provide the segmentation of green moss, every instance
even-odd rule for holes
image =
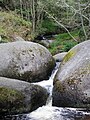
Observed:
[[[18,113],[22,113],[23,110],[24,112],[25,107],[24,106],[24,102],[23,104],[24,99],[25,99],[23,94],[20,92],[19,91],[4,87],[0,87],[0,114],[3,114],[1,113],[6,114],[13,114],[11,113],[15,114]]]
[[[63,63],[65,63],[66,62],[76,54],[76,51],[74,50],[72,50],[68,52],[63,59]]]
[[[20,92],[16,90],[10,89],[11,88],[0,87],[0,102],[1,102],[5,101],[3,102],[7,101],[12,103],[13,102],[17,100],[22,100],[24,97],[21,92]]]

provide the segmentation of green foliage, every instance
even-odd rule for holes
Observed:
[[[54,33],[58,30],[56,29],[59,28],[52,20],[46,19],[44,21],[43,19],[42,27],[46,33]]]
[[[28,36],[26,35],[28,35],[32,32],[30,31],[31,29],[31,23],[24,20],[14,13],[12,12],[7,12],[9,13],[5,12],[0,12],[0,36],[2,37],[3,41],[12,41],[12,36],[15,35],[21,36],[22,38],[27,39],[28,39]]]
[[[41,24],[40,23],[36,30],[35,34],[32,36],[37,37],[38,35],[49,34],[54,34],[58,32],[59,30],[59,26],[55,23],[53,23],[55,22],[51,20],[47,18],[46,20],[45,18]]]
[[[65,52],[67,52],[78,43],[74,41],[67,41],[69,42],[65,41],[64,43],[63,41],[63,46],[62,50]]]
[[[53,55],[60,52],[67,52],[68,51],[78,43],[73,40],[72,39],[68,34],[69,33],[62,33],[64,34],[60,34],[55,37],[55,42],[54,42],[51,44],[49,49],[50,51]],[[73,35],[77,40],[78,36],[78,31],[74,31],[70,33]]]

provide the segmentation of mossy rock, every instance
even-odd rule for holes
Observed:
[[[34,82],[43,80],[48,79],[55,65],[55,61],[49,51],[44,47],[39,44],[31,42],[21,41],[16,41],[18,42],[6,43],[0,44],[0,72],[0,76],[5,77],[13,78],[22,80],[30,82]]]
[[[71,59],[75,54],[77,52],[72,50],[68,52],[63,59],[63,63],[67,63],[65,62],[69,61],[69,59]]]
[[[83,42],[77,45],[70,50],[66,55],[61,63],[58,71],[56,75],[54,80],[53,97],[53,105],[58,106],[70,107],[74,107],[85,108],[90,109],[90,40]]]
[[[0,113],[4,114],[7,113],[9,114],[15,112],[16,113],[20,113],[21,111],[21,107],[23,110],[24,106],[23,102],[24,96],[21,92],[20,92],[16,90],[4,87],[0,87]]]
[[[22,81],[14,79],[7,78],[1,77],[0,78],[0,115],[4,115],[19,114],[33,111],[34,110],[41,106],[45,105],[49,94],[46,89],[41,87],[41,86],[31,84],[27,82]]]

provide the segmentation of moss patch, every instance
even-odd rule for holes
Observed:
[[[64,63],[68,61],[70,60],[68,59],[71,59],[76,53],[76,51],[74,50],[70,50],[65,56],[63,59],[63,63]]]
[[[10,113],[10,114],[14,112],[14,113],[21,112],[21,111],[23,107],[23,105],[24,95],[20,92],[19,91],[4,87],[0,87],[0,113]]]
[[[4,101],[9,100],[11,102],[13,102],[17,99],[22,99],[22,94],[18,91],[8,88],[2,87],[0,87],[0,101]]]

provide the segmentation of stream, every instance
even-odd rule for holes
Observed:
[[[60,63],[57,63],[57,64],[50,77],[49,80],[45,81],[45,80],[40,82],[34,83],[32,84],[36,84],[46,88],[50,94],[50,96],[48,98],[47,102],[45,106],[40,107],[34,111],[30,113],[26,114],[15,115],[11,116],[7,116],[1,119],[0,120],[90,120],[90,113],[85,112],[81,111],[78,111],[74,108],[64,108],[52,106],[52,92],[53,84],[53,80],[58,69],[58,67]]]

